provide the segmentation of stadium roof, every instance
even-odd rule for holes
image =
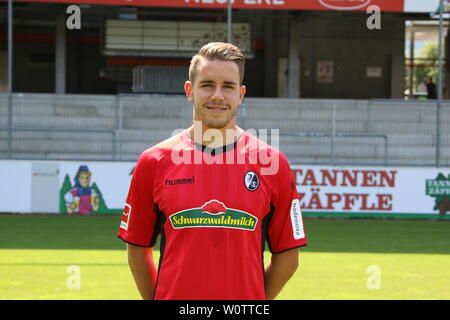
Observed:
[[[258,9],[281,10],[317,10],[350,11],[365,11],[372,5],[376,5],[383,11],[416,13],[436,12],[439,5],[439,0],[300,0],[232,0],[234,9]],[[77,0],[76,4],[109,5],[115,5],[141,7],[143,6],[154,7],[169,7],[192,8],[226,8],[229,0]],[[74,0],[14,0],[14,2],[31,2],[62,3],[73,4]]]

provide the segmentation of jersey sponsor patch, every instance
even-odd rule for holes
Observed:
[[[305,237],[304,229],[300,207],[300,204],[298,199],[294,199],[292,202],[290,213],[291,215],[291,219],[293,231],[293,236],[295,240],[301,239]]]
[[[127,204],[125,204],[125,207],[122,215],[120,227],[121,228],[125,230],[129,229],[128,228],[129,219],[131,214],[131,206]]]
[[[240,210],[228,208],[221,202],[217,200],[211,200],[202,205],[201,207],[184,210],[171,215],[169,218],[174,229],[207,227],[224,228],[238,229],[250,231],[254,231],[258,222],[258,218],[246,212]]]

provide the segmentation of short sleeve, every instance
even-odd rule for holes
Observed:
[[[280,152],[279,159],[279,167],[278,174],[275,175],[275,187],[272,201],[273,209],[272,216],[268,225],[268,242],[271,253],[279,253],[291,249],[307,245],[307,241],[305,231],[298,194],[294,177],[288,161],[284,155]]]
[[[153,183],[155,175],[155,169],[157,160],[152,155],[150,151],[145,151],[139,158],[135,168],[132,173],[132,178],[126,201],[125,206],[117,236],[124,241],[131,244],[146,247],[151,247],[155,245],[156,239],[158,233],[157,226],[157,214],[154,203],[153,196]]]

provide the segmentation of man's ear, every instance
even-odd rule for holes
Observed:
[[[239,104],[241,104],[244,98],[246,91],[246,86],[244,85],[243,84],[240,88]]]
[[[184,89],[186,94],[186,96],[189,102],[193,102],[193,86],[191,82],[190,81],[186,81],[184,85]]]

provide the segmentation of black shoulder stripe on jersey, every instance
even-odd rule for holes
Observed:
[[[267,241],[269,248],[272,252],[272,248],[270,243],[270,239],[268,235],[268,226],[271,219],[274,213],[275,209],[274,205],[271,202],[270,205],[270,210],[264,217],[262,221],[262,226],[261,224],[262,232],[262,239],[261,243],[262,247],[262,252],[264,252],[265,248],[265,242]]]
[[[265,216],[263,220],[263,224],[265,223],[266,225],[263,231],[266,242],[267,241],[269,249],[272,254],[278,254],[295,248],[299,248],[308,245],[306,244],[301,245],[297,246],[294,246],[294,247],[279,251],[273,251],[272,244],[271,246],[270,238],[268,234],[268,225],[273,214],[275,210],[275,206],[271,203],[271,210],[268,215]],[[263,245],[263,253],[264,251],[264,243]],[[264,242],[264,237],[263,239],[263,244]],[[266,223],[264,220],[266,220],[267,219]]]
[[[272,253],[272,248],[269,235],[268,234],[268,226],[271,219],[275,211],[275,207],[271,202],[270,205],[270,210],[268,214],[263,218],[262,223],[262,237],[263,235],[262,242],[262,252],[264,252],[265,248],[265,242],[267,242],[269,249]]]
[[[157,223],[155,224],[155,228],[154,235],[156,232],[156,235],[154,240],[156,243],[156,238],[159,233],[161,235],[160,242],[160,256],[159,260],[157,278],[155,286],[154,294],[157,294],[156,293],[158,286],[160,270],[161,270],[163,263],[165,248],[166,241],[166,237],[164,229],[164,226],[166,222],[166,217],[164,213],[160,210],[158,205],[156,203],[155,206],[155,211],[158,217],[157,219]]]
[[[265,273],[264,258],[265,244],[267,240],[268,245],[271,250],[271,247],[268,235],[268,225],[273,215],[275,208],[271,202],[270,206],[270,210],[264,217],[261,224],[261,237],[262,235],[261,242],[261,252],[262,270],[263,274]]]
[[[154,228],[153,233],[150,240],[150,246],[154,246],[156,243],[157,238],[160,233],[163,229],[163,227],[166,221],[166,217],[165,216],[160,210],[158,204],[155,204],[155,212],[157,216],[157,217]]]

